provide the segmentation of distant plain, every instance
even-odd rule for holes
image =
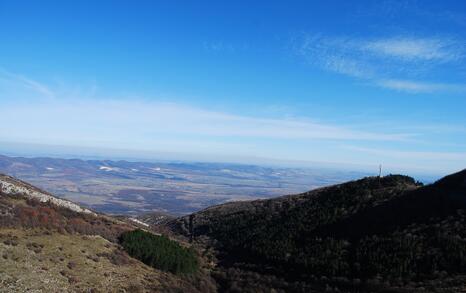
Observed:
[[[53,194],[76,202],[100,212],[131,215],[153,212],[160,212],[176,215],[182,215],[197,211],[209,206],[231,201],[258,199],[302,192],[319,187],[342,182],[368,175],[362,172],[336,171],[329,169],[317,169],[266,167],[250,165],[211,163],[193,163],[141,162],[47,158],[29,158],[0,156],[0,172],[20,178]]]

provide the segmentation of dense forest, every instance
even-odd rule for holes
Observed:
[[[190,274],[195,273],[198,269],[198,261],[195,252],[190,248],[186,248],[164,236],[160,236],[140,230],[127,231],[120,236],[120,243],[130,256],[137,258],[146,264],[158,269],[171,272],[175,274]]]
[[[464,283],[463,277],[452,278],[466,273],[466,170],[445,178],[431,185],[425,186],[406,176],[392,175],[380,178],[371,177],[298,195],[269,200],[235,203],[214,207],[172,223],[172,229],[190,236],[195,242],[204,241],[205,236],[214,240],[207,244],[215,247],[223,271],[218,272],[219,278],[225,285],[225,292],[244,283],[245,278],[250,280],[246,287],[260,279],[269,279],[268,286],[286,291],[308,292],[331,288],[350,291],[379,290],[409,286],[413,288],[434,288],[459,286]],[[234,283],[230,280],[235,274],[238,278]]]

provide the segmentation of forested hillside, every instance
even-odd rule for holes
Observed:
[[[276,288],[288,291],[304,292],[335,289],[349,291],[418,290],[447,290],[442,292],[457,292],[464,284],[463,276],[466,272],[466,182],[466,170],[446,177],[432,185],[425,186],[406,176],[392,175],[381,178],[371,177],[309,192],[270,200],[234,203],[213,207],[187,217],[171,222],[170,226],[175,233],[183,234],[208,247],[214,247],[221,265],[217,276],[226,291],[253,286]]]

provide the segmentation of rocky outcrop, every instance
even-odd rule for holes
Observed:
[[[39,201],[42,202],[49,202],[57,206],[69,209],[76,212],[89,214],[96,215],[95,213],[88,209],[82,207],[70,201],[62,199],[55,197],[50,194],[24,182],[10,176],[0,174],[0,192],[10,195],[15,195],[20,194]]]

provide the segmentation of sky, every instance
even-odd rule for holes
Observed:
[[[339,166],[363,166],[377,170],[380,163],[389,172],[419,172],[444,174],[466,168],[466,1],[20,1],[0,0],[0,150],[27,149],[32,156],[39,151],[65,149],[69,153],[123,153],[131,156],[250,163],[274,163],[308,166],[324,163]]]

